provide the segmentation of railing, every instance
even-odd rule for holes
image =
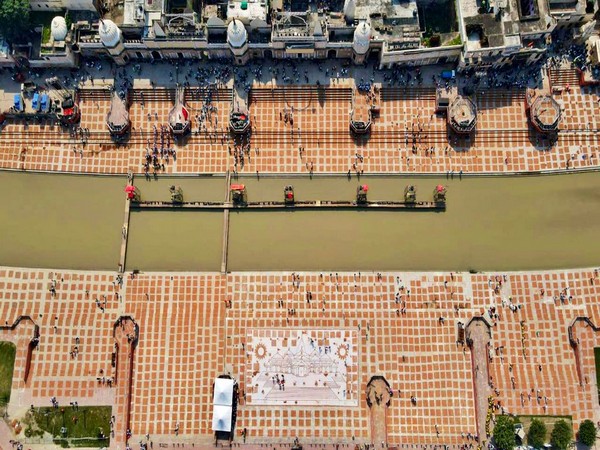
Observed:
[[[40,337],[39,327],[32,319],[30,316],[19,316],[13,324],[9,326],[0,326],[0,330],[7,330],[14,331],[19,324],[23,321],[30,321],[34,326],[34,332],[32,337],[28,344],[27,351],[23,381],[26,383],[29,377],[31,366],[32,352],[37,346],[39,342],[39,335]]]

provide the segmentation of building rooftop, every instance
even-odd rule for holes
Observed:
[[[421,33],[419,23],[418,8],[416,0],[397,1],[399,0],[357,0],[355,17],[358,19],[370,19],[371,23],[373,39],[388,41],[391,50],[398,50],[410,48],[416,48],[420,45]]]
[[[417,4],[413,1],[409,0],[356,0],[356,7],[355,16],[357,19],[368,18],[368,17],[375,18],[380,17],[392,19],[397,18],[406,18],[411,17],[413,8]]]
[[[122,25],[136,25],[144,23],[145,15],[145,0],[125,0],[123,8],[123,21]]]
[[[575,11],[579,14],[584,14],[586,11],[586,0],[549,0],[549,7],[552,12],[557,13],[561,13],[565,12]]]
[[[311,12],[280,12],[275,15],[273,20],[274,26],[273,33],[274,37],[287,38],[321,38],[327,33],[327,18],[323,15]]]
[[[164,4],[164,0],[108,0],[105,4],[103,18],[111,20],[119,27],[130,28],[140,28],[146,26],[152,26],[146,24],[149,14],[156,13],[163,13]]]
[[[553,131],[557,129],[561,118],[561,109],[559,104],[549,95],[540,95],[534,100],[530,110],[531,119],[536,127],[542,131]]]
[[[548,12],[548,5],[547,0],[457,0],[463,20],[462,26],[467,37],[466,46],[467,50],[475,50],[488,47],[514,47],[516,52],[522,45],[520,36],[546,32],[551,26],[553,21]]]
[[[121,97],[117,91],[113,91],[110,108],[106,118],[107,125],[111,133],[119,133],[129,125],[129,114],[126,99]]]
[[[330,41],[352,41],[354,29],[362,21],[368,21],[372,30],[372,38],[393,43],[403,48],[415,48],[419,46],[421,35],[419,24],[418,9],[416,0],[373,0],[355,0],[354,6],[350,8],[350,16],[345,15],[343,1],[332,1],[320,7],[302,0],[284,2],[282,11],[276,13],[274,19],[276,35],[283,38],[293,37],[328,36]]]
[[[467,97],[457,96],[450,105],[447,112],[450,125],[457,133],[467,133],[472,131],[476,125],[477,111],[475,104]]]
[[[189,129],[190,123],[189,110],[184,106],[185,90],[183,87],[178,87],[173,108],[169,112],[168,119],[170,128],[174,134],[179,135],[184,134]]]
[[[343,11],[344,0],[332,0],[317,2],[309,0],[285,0],[278,3],[282,3],[282,10],[290,12],[305,12],[309,11],[322,13],[339,12]],[[277,8],[276,2],[273,2],[273,7]]]
[[[238,19],[248,25],[252,20],[257,19],[265,21],[267,20],[268,8],[266,0],[229,0],[227,6],[227,20]]]

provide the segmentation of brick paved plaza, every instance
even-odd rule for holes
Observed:
[[[454,450],[488,443],[487,414],[505,412],[518,415],[572,415],[575,429],[583,419],[600,420],[594,349],[600,346],[600,277],[596,268],[544,272],[484,273],[295,273],[269,272],[124,274],[88,271],[0,268],[0,340],[14,342],[17,352],[8,417],[19,421],[31,406],[50,406],[51,396],[61,404],[110,405],[115,419],[110,449],[125,449],[129,429],[131,445],[150,440],[156,447],[209,447],[215,444],[212,430],[213,382],[220,375],[230,375],[239,383],[234,443],[252,449],[289,445],[297,436],[303,444],[334,450],[366,443],[410,449],[448,445]],[[194,130],[185,143],[174,144],[178,157],[161,158],[166,174],[278,173],[511,173],[599,168],[600,119],[597,112],[600,87],[577,87],[577,72],[564,69],[546,77],[541,93],[553,92],[552,87],[570,80],[572,89],[553,94],[563,117],[556,143],[535,132],[526,114],[526,89],[476,90],[472,98],[478,109],[476,134],[467,138],[449,132],[446,118],[435,114],[435,87],[384,87],[371,98],[358,92],[353,81],[332,79],[328,85],[284,86],[255,82],[247,99],[253,134],[244,164],[236,164],[238,141],[228,133],[228,119],[236,93],[230,84],[210,91],[212,109],[201,125],[198,120],[209,90],[192,88],[186,95]],[[165,124],[173,101],[173,89],[137,89],[131,96],[132,135],[125,146],[112,143],[104,122],[111,98],[107,89],[86,87],[80,94],[81,126],[90,130],[87,142],[56,125],[9,123],[0,132],[0,167],[8,169],[102,173],[142,173],[147,145]],[[349,131],[349,117],[364,120],[370,104],[380,107],[369,138],[354,138]],[[30,440],[14,434],[3,420],[0,424],[0,448],[9,449],[16,438],[30,448],[49,448],[51,440]]]
[[[371,426],[365,388],[373,375],[383,375],[394,393],[386,417],[388,444],[467,444],[465,436],[485,433],[485,411],[476,410],[474,385],[486,405],[488,393],[507,413],[541,415],[573,415],[573,422],[600,419],[594,367],[593,349],[600,338],[593,328],[599,321],[600,278],[595,270],[497,274],[435,273],[298,273],[295,279],[288,273],[176,274],[140,274],[133,278],[126,276],[121,288],[111,273],[8,269],[0,270],[0,318],[10,326],[21,316],[30,316],[15,327],[1,329],[2,339],[16,342],[18,350],[9,414],[17,418],[31,405],[47,406],[52,395],[62,404],[77,400],[81,405],[114,405],[117,418],[112,448],[122,448],[128,426],[136,440],[149,432],[154,442],[207,444],[211,441],[212,382],[219,374],[230,373],[240,384],[236,429],[248,428],[248,442],[290,442],[296,435],[305,442],[371,442]],[[289,394],[277,390],[273,401],[262,401],[266,384],[255,384],[259,360],[278,351],[289,337],[292,350],[303,340],[308,353],[311,337],[316,347],[330,345],[349,362],[344,374],[347,398],[322,395],[323,405],[315,405],[310,389],[303,394],[293,389],[293,380],[302,380],[303,372],[289,378]],[[482,316],[490,327],[489,380],[482,380],[476,352],[462,342],[458,323],[465,325],[468,339],[472,318]],[[33,351],[29,376],[24,382],[27,345],[34,333],[34,324],[39,327],[39,346]],[[131,335],[139,333],[135,346],[119,340],[120,329]],[[110,365],[115,343],[119,343],[117,368]],[[124,366],[133,351],[131,383]],[[70,352],[78,336],[81,350],[74,359]],[[103,376],[115,379],[112,387],[98,380]],[[54,281],[57,290],[54,298],[48,289]],[[131,410],[130,425],[125,424],[129,406]],[[179,423],[179,436],[173,433]]]
[[[313,86],[275,87],[263,84],[253,86],[249,96],[249,110],[252,122],[251,152],[239,172],[303,173],[313,168],[314,173],[345,173],[349,170],[368,173],[485,172],[512,172],[566,169],[568,159],[570,169],[598,167],[600,118],[596,112],[600,87],[577,87],[577,71],[564,69],[550,76],[539,91],[548,93],[551,86],[571,79],[571,89],[553,95],[563,110],[557,142],[549,141],[533,129],[526,114],[525,88],[514,88],[510,90],[478,89],[472,96],[478,108],[478,121],[475,134],[471,138],[460,137],[449,131],[444,117],[435,115],[435,87],[382,87],[379,97],[380,116],[374,120],[370,138],[353,139],[349,131],[349,117],[354,105],[359,115],[363,99],[356,93],[356,105],[352,104],[354,82],[348,79],[333,80],[319,90]],[[86,146],[57,125],[8,123],[0,135],[0,167],[16,169],[112,173],[141,172],[145,149],[155,126],[165,125],[174,95],[161,88],[147,91],[144,98],[134,91],[131,105],[132,135],[127,145],[119,147],[112,143],[104,122],[110,103],[110,94],[105,88],[87,86],[80,94],[81,126],[90,130]],[[185,144],[175,145],[178,160],[165,162],[166,173],[221,173],[235,169],[231,152],[234,142],[227,129],[227,121],[234,95],[230,88],[219,87],[211,103],[215,108],[198,133],[198,116],[206,96],[205,91],[192,86],[186,96],[192,117],[192,135]],[[413,131],[419,131],[414,152],[411,145]],[[292,113],[293,121],[282,120],[286,113]]]

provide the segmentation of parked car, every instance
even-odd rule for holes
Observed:
[[[21,94],[15,94],[14,96],[14,100],[13,107],[15,111],[20,113],[24,111],[24,103],[23,98]]]
[[[455,70],[443,70],[441,74],[441,78],[445,80],[453,80],[456,78],[456,74]]]
[[[32,107],[35,112],[37,112],[39,111],[41,106],[40,103],[40,94],[36,92],[33,96],[32,103]]]
[[[45,113],[49,112],[51,104],[51,101],[48,95],[46,94],[42,94],[40,102],[41,106],[41,110],[44,114]]]

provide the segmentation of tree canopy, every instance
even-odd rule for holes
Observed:
[[[579,442],[589,447],[593,446],[596,440],[596,436],[597,432],[595,425],[591,420],[584,420],[579,427]]]
[[[7,41],[12,43],[25,31],[29,29],[29,0],[0,0],[0,32]]]
[[[546,425],[540,419],[534,418],[531,423],[527,436],[527,441],[529,445],[533,447],[538,449],[542,448],[544,444],[547,431]]]
[[[564,420],[559,420],[554,426],[551,435],[551,443],[554,448],[558,450],[566,450],[572,441],[573,433],[570,425]]]
[[[508,416],[502,415],[497,417],[493,432],[493,439],[497,448],[501,450],[512,450],[516,446],[516,442],[514,426],[514,422],[512,418]]]

